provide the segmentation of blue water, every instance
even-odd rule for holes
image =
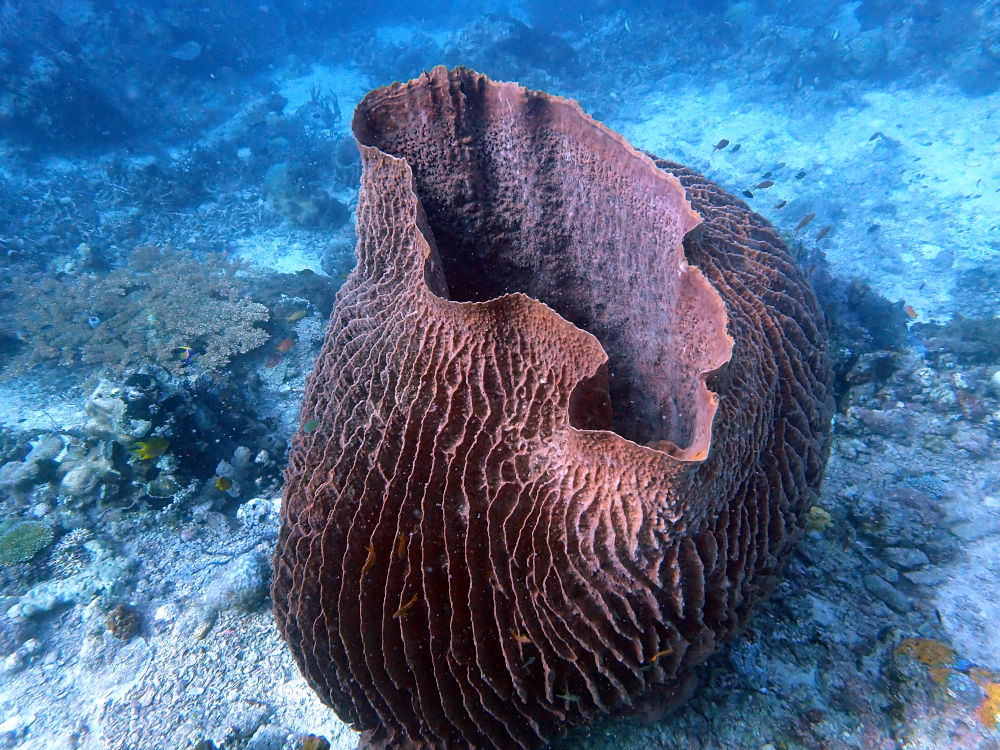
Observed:
[[[297,748],[310,732],[346,749],[358,740],[309,690],[275,632],[266,595],[288,445],[300,423],[299,402],[338,289],[353,266],[360,162],[350,129],[351,112],[366,92],[441,65],[464,67],[570,99],[641,149],[699,170],[774,224],[815,288],[829,328],[837,405],[832,456],[816,511],[779,585],[740,639],[705,664],[691,700],[667,718],[601,717],[562,740],[560,747],[877,748],[999,747],[1000,687],[1000,344],[1000,4],[988,2],[701,3],[600,2],[386,3],[40,1],[1,1],[0,18],[0,747]]]

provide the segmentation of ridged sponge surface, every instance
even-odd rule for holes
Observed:
[[[363,732],[363,744],[380,748],[532,748],[607,711],[656,712],[682,697],[693,667],[739,630],[753,606],[770,589],[815,497],[827,457],[831,406],[824,326],[814,296],[772,228],[740,202],[681,165],[654,160],[584,114],[575,103],[461,70],[436,69],[411,82],[374,91],[358,106],[353,123],[364,166],[357,215],[357,265],[341,291],[302,406],[302,430],[291,452],[272,590],[277,623],[305,677],[326,703]]]

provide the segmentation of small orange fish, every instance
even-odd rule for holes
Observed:
[[[815,213],[809,213],[797,224],[794,230],[796,233],[808,225],[815,217]]]
[[[294,346],[295,342],[292,338],[285,338],[278,343],[276,348],[278,352],[282,353],[286,353]]]
[[[370,569],[373,564],[375,559],[375,554],[373,542],[369,542],[367,550],[368,554],[365,562],[362,568],[361,573],[362,577]]]
[[[730,143],[728,139],[723,138],[714,146],[713,151],[717,151],[726,148]]]
[[[825,225],[816,236],[816,241],[818,242],[824,238],[831,230],[831,225]]]
[[[406,534],[401,534],[398,539],[396,550],[397,557],[404,558],[406,554]]]
[[[754,187],[755,190],[771,188],[775,183],[769,179],[765,179]]]
[[[904,305],[903,310],[906,315],[911,319],[916,319],[918,316],[918,314],[914,308],[910,305]]]
[[[646,664],[650,665],[654,664],[659,658],[668,654],[671,653],[671,649],[667,649],[656,652],[649,660],[647,660]]]
[[[513,638],[519,643],[524,644],[528,644],[532,643],[530,638],[516,631],[511,631]]]
[[[393,619],[399,619],[407,615],[410,609],[416,604],[419,599],[419,594],[414,594],[410,600],[405,604],[402,605],[393,615]]]

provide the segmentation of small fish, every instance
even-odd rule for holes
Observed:
[[[753,192],[752,192],[748,189],[742,191],[742,193],[745,197],[749,198],[753,198],[754,196]]]
[[[312,276],[316,274],[312,269],[308,268],[304,268],[296,272],[297,275],[306,276]]]
[[[273,352],[269,354],[269,355],[265,363],[265,368],[272,368],[278,365],[281,361],[281,355],[277,352]]]
[[[729,145],[730,141],[728,139],[722,138],[714,147],[712,152],[724,149]]]
[[[795,226],[794,232],[798,232],[809,224],[815,217],[815,213],[810,213],[803,217],[801,221]]]
[[[761,177],[762,180],[766,180],[771,179],[773,175],[773,171],[766,171]]]
[[[131,452],[140,461],[158,458],[164,454],[169,446],[169,442],[165,439],[160,437],[154,437],[147,440],[137,442]]]
[[[869,137],[868,141],[870,142],[875,140],[879,137],[883,135],[881,131],[876,131]]]
[[[831,230],[831,225],[825,225],[816,236],[816,241],[818,242],[828,235]]]
[[[287,353],[293,347],[295,343],[294,339],[289,338],[285,338],[278,343],[276,347],[277,351],[281,353]]]
[[[232,488],[233,484],[233,480],[227,477],[217,476],[214,485],[218,490],[225,492]]]
[[[397,557],[401,559],[406,556],[406,534],[401,534],[398,539],[396,550]]]
[[[93,329],[97,328],[101,322],[100,318],[96,315],[90,315],[88,318],[87,323],[90,328]]]
[[[782,199],[773,207],[776,209],[780,209],[787,205],[787,201],[783,199]]]
[[[375,555],[374,546],[372,542],[369,542],[366,559],[361,570],[361,575],[364,576],[374,563]]]
[[[318,420],[314,419],[308,421],[303,425],[302,429],[304,433],[310,433],[316,430],[318,426]]]
[[[646,665],[652,666],[660,657],[667,655],[671,653],[671,649],[665,649],[655,653],[648,661],[647,659]]]
[[[738,143],[737,142],[730,150],[731,153],[734,153],[740,150],[742,144]]]
[[[756,190],[765,189],[772,187],[775,183],[769,179],[765,179],[756,185],[754,189]]]
[[[419,600],[419,595],[415,593],[409,601],[401,606],[397,610],[393,615],[393,619],[399,619],[407,615],[410,610]]]
[[[580,696],[568,692],[563,694],[556,694],[556,697],[560,698],[568,702],[577,702],[580,700]]]
[[[911,319],[916,319],[918,315],[916,311],[912,306],[907,304],[903,308],[904,313]]]
[[[305,317],[308,313],[308,311],[304,309],[300,309],[294,311],[288,315],[284,320],[289,323],[294,323],[300,320]]]
[[[194,356],[194,350],[189,346],[176,347],[175,351],[178,351],[182,366],[188,365],[192,360]]]
[[[511,632],[513,638],[519,643],[524,644],[528,644],[532,643],[530,638],[516,631]]]
[[[531,656],[526,659],[526,660],[522,662],[522,666],[527,667],[534,663],[536,661],[536,657],[535,656]]]
[[[802,169],[795,174],[795,179],[800,180],[805,177],[807,173],[806,170]]]

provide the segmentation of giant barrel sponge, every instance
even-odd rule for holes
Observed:
[[[642,154],[569,101],[466,71],[438,68],[416,80],[371,92],[359,105],[352,124],[364,165],[357,214],[357,264],[340,292],[302,406],[303,425],[291,452],[271,589],[278,626],[303,674],[325,703],[362,732],[362,746],[377,748],[532,748],[605,712],[655,712],[682,699],[695,666],[739,631],[754,605],[770,590],[817,494],[828,453],[831,405],[825,330],[815,297],[770,224],[690,169]]]

